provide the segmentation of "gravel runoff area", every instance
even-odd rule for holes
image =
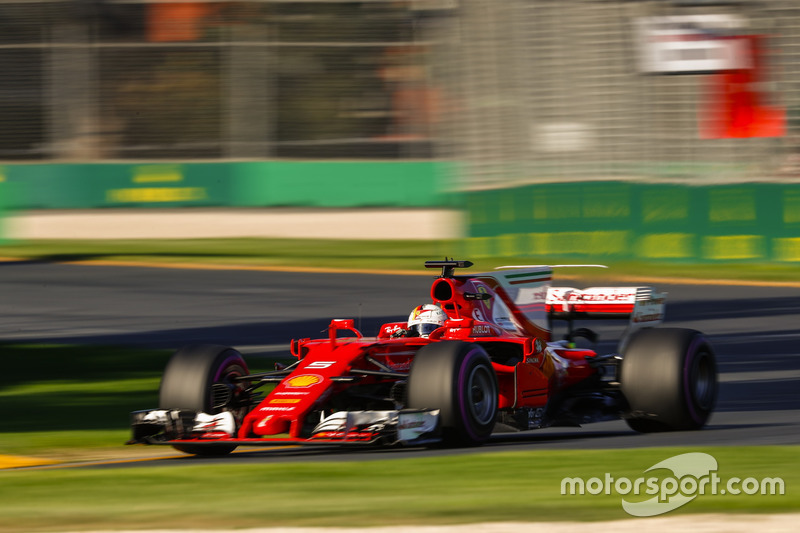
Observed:
[[[399,526],[372,528],[273,528],[236,530],[235,533],[474,533],[573,533],[672,533],[676,531],[690,531],[694,533],[751,533],[755,531],[762,533],[795,533],[800,519],[800,513],[788,513],[786,514],[692,514],[676,516],[663,516],[639,519],[634,518],[600,522],[532,522],[486,523],[451,526]],[[177,531],[159,530],[158,531],[114,532],[115,533],[227,533],[220,531]]]
[[[461,238],[465,227],[464,214],[456,210],[445,209],[365,208],[357,209],[243,208],[115,209],[89,210],[47,210],[9,213],[4,221],[4,237],[12,239],[177,239],[202,238],[310,238],[333,239],[407,239],[432,240]]]

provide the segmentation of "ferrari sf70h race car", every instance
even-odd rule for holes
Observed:
[[[441,275],[433,280],[429,298],[442,312],[443,324],[426,335],[410,336],[407,322],[385,323],[375,337],[364,337],[349,319],[332,319],[326,338],[292,340],[289,348],[298,361],[266,373],[251,373],[242,355],[232,347],[192,344],[176,351],[167,364],[160,386],[158,409],[132,412],[132,443],[165,444],[192,455],[222,455],[241,445],[308,444],[363,444],[473,446],[487,442],[495,427],[523,431],[552,426],[574,426],[611,419],[624,419],[633,430],[644,432],[700,429],[713,411],[717,389],[717,372],[713,348],[700,332],[688,329],[654,327],[663,321],[665,296],[648,287],[596,287],[581,289],[551,286],[552,266],[504,267],[493,272],[465,275],[455,271],[473,265],[467,261],[426,261],[426,267],[441,269]],[[573,324],[583,319],[627,319],[617,353],[600,354],[584,346],[596,333]],[[554,320],[566,321],[564,339],[551,339]]]

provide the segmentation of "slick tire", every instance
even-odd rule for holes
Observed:
[[[486,352],[478,344],[456,341],[444,341],[430,344],[420,349],[415,356],[408,380],[408,408],[431,409],[440,409],[440,424],[444,446],[476,446],[487,441],[493,430],[498,410],[498,391],[496,375]]]
[[[159,393],[159,408],[164,409],[183,409],[214,414],[230,409],[239,425],[245,413],[241,409],[237,410],[216,406],[213,388],[214,384],[225,384],[232,395],[240,394],[244,386],[234,384],[230,378],[249,374],[247,365],[239,352],[231,348],[213,345],[190,345],[177,350],[170,359],[162,377]],[[235,449],[237,445],[225,444],[213,444],[203,445],[181,444],[172,446],[183,453],[208,456],[226,455]]]
[[[620,379],[622,392],[630,408],[630,414],[626,421],[632,429],[643,433],[666,431],[697,430],[705,425],[715,406],[718,388],[717,379],[717,367],[712,347],[700,332],[691,329],[673,328],[642,329],[631,338],[623,355]]]

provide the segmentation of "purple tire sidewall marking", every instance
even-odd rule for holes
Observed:
[[[226,358],[221,365],[219,365],[217,369],[212,383],[219,382],[222,377],[224,371],[231,363],[236,362],[240,362],[242,361],[241,357],[237,354],[232,354]],[[246,369],[246,365],[244,368]]]
[[[211,390],[211,386],[215,383],[219,383],[224,376],[224,371],[232,364],[240,364],[245,371],[247,371],[246,365],[240,355],[236,353],[232,353],[231,355],[227,356],[217,368],[213,379],[209,386],[209,391]],[[210,401],[210,396],[206,398],[209,403]],[[205,393],[210,395],[210,392]]]
[[[462,421],[462,424],[469,436],[474,441],[479,441],[483,438],[475,433],[470,417],[466,415],[472,411],[467,404],[468,400],[465,393],[466,381],[471,373],[472,368],[471,361],[476,355],[479,356],[482,352],[473,346],[468,353],[464,356],[459,370],[458,383],[458,397],[460,409],[459,415]]]
[[[694,389],[690,383],[690,376],[697,353],[697,347],[705,342],[704,337],[697,335],[692,341],[687,351],[687,357],[684,363],[683,376],[684,395],[691,418],[697,423],[701,423],[704,421],[695,408]]]

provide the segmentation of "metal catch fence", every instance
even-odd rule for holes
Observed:
[[[597,179],[686,180],[704,182],[763,179],[792,179],[800,174],[800,5],[794,0],[708,2],[703,0],[278,0],[210,1],[106,0],[0,0],[0,161],[295,159],[447,159],[463,163],[458,185],[462,189],[496,188],[534,182]],[[745,66],[691,63],[738,47]],[[648,66],[642,58],[650,49],[657,64]]]

